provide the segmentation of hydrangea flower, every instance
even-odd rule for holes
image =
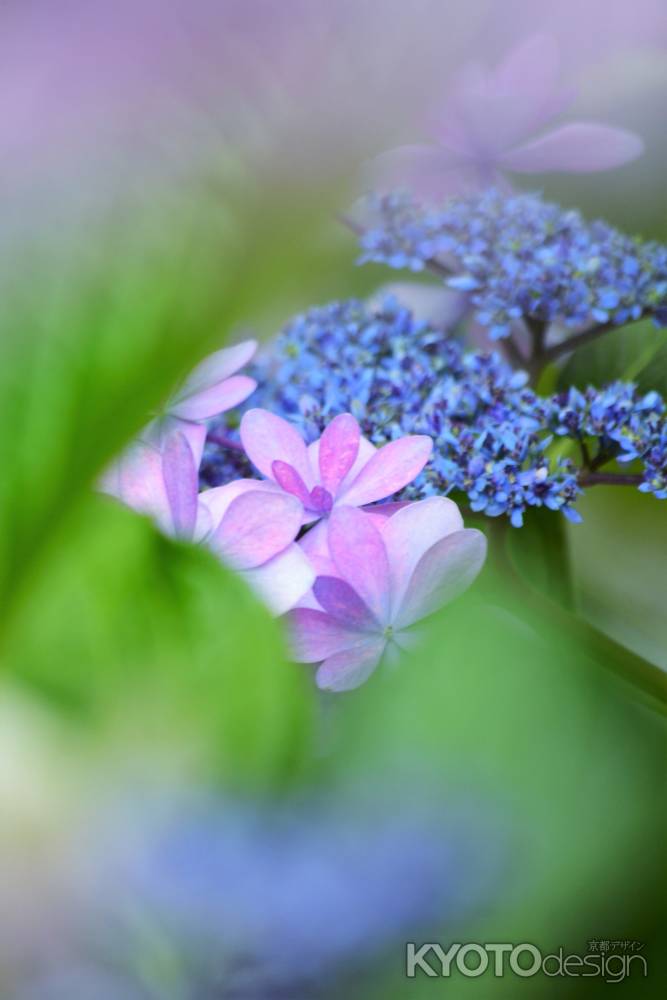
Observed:
[[[348,410],[358,419],[362,434],[378,447],[404,434],[426,434],[435,442],[429,465],[400,496],[412,499],[455,491],[467,496],[471,507],[490,516],[506,516],[519,528],[527,508],[545,506],[575,521],[580,519],[574,505],[584,485],[611,480],[561,456],[551,447],[554,437],[570,438],[576,445],[575,458],[585,442],[598,469],[607,461],[633,459],[643,464],[643,470],[624,480],[660,497],[667,481],[665,404],[657,393],[642,395],[629,383],[542,397],[528,386],[526,372],[516,371],[498,355],[465,351],[460,342],[417,320],[394,300],[386,300],[381,309],[371,310],[355,300],[314,308],[289,323],[253,371],[260,383],[255,400],[291,422],[309,443],[316,440],[335,414]],[[249,467],[240,451],[222,449],[212,441],[207,446],[203,469],[204,482],[215,485],[248,473]]]
[[[357,996],[359,983],[377,983],[385,957],[406,940],[427,933],[429,927],[457,922],[500,894],[510,843],[497,808],[474,792],[444,794],[442,780],[409,762],[388,784],[377,771],[355,776],[353,784],[333,781],[319,794],[234,798],[197,787],[136,787],[120,799],[98,794],[91,814],[77,815],[66,837],[57,881],[38,870],[34,905],[18,933],[8,935],[9,906],[2,926],[3,992],[16,1000],[145,1000],[149,997],[254,1000],[334,999],[349,994],[351,968]],[[154,943],[159,943],[159,961],[138,961]],[[395,808],[398,793],[405,808]]]
[[[352,507],[339,506],[306,547],[321,545],[325,531],[327,553],[319,551],[312,595],[317,606],[296,608],[287,615],[296,661],[320,663],[316,676],[318,687],[342,692],[356,687],[365,681],[384,658],[390,658],[414,639],[413,626],[436,611],[467,588],[477,575],[486,555],[486,537],[479,531],[464,528],[460,513],[453,501],[436,497],[408,505],[388,517],[375,516]]]
[[[255,380],[237,372],[247,365],[255,353],[258,344],[253,340],[248,340],[231,347],[219,350],[202,361],[176,390],[164,405],[161,412],[144,431],[142,438],[158,447],[177,430],[189,441],[196,465],[200,463],[207,431],[207,422],[218,415],[239,405],[257,388]]]
[[[307,560],[294,540],[300,528],[302,508],[297,500],[285,493],[276,493],[258,481],[239,481],[199,494],[197,468],[189,442],[180,432],[170,434],[159,450],[149,443],[138,442],[122,457],[117,466],[115,484],[108,484],[108,490],[129,507],[151,517],[164,533],[185,541],[205,544],[226,564],[239,572],[249,585],[254,588],[276,614],[281,614],[294,605],[311,586],[314,576]]]
[[[606,324],[621,325],[650,314],[658,325],[667,325],[667,246],[631,238],[602,221],[586,222],[577,211],[565,211],[533,194],[509,196],[493,190],[451,200],[439,209],[427,209],[407,196],[394,194],[372,199],[373,209],[377,222],[361,235],[362,261],[382,262],[394,268],[420,270],[437,262],[449,287],[468,292],[478,321],[488,329],[491,339],[507,337],[518,320],[532,320],[547,326],[555,322],[571,330]]]
[[[551,171],[585,173],[613,168],[638,157],[644,148],[641,139],[631,132],[597,123],[573,122],[539,134],[544,127],[571,105],[576,94],[561,83],[561,68],[557,44],[551,36],[539,35],[526,40],[515,47],[494,71],[475,63],[468,64],[459,75],[437,115],[436,145],[413,145],[400,147],[383,154],[374,161],[373,173],[378,189],[409,187],[423,197],[439,199],[448,194],[494,185],[503,186],[506,171],[521,173],[541,173]]]
[[[320,438],[307,447],[301,434],[283,418],[266,410],[254,408],[244,413],[240,428],[241,441],[248,456],[259,471],[276,490],[297,498],[303,507],[303,522],[307,523],[329,515],[337,505],[363,506],[383,499],[401,490],[421,472],[429,458],[433,442],[425,435],[410,435],[390,442],[378,449],[362,437],[357,420],[349,413],[338,414],[325,428]]]

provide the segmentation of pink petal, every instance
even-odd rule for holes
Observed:
[[[349,485],[354,481],[361,470],[378,450],[372,443],[362,436],[359,442],[359,450],[354,463],[343,481],[339,486],[338,493],[342,494]],[[310,467],[314,470],[319,468],[319,460],[320,438],[308,446],[308,452]]]
[[[150,445],[138,441],[119,460],[116,484],[118,491],[117,496],[125,504],[135,510],[153,518],[161,529],[168,534],[172,534],[174,529],[169,501],[165,487],[163,475],[162,456],[160,452]]]
[[[474,529],[465,529],[456,532],[437,542],[420,559],[413,573],[403,600],[394,621],[395,628],[404,628],[432,614],[467,589],[480,571],[486,555],[486,539],[482,533]]]
[[[378,624],[369,609],[359,596],[345,580],[332,576],[318,576],[314,582],[313,589],[315,597],[325,612],[345,626],[362,630],[378,631]]]
[[[364,512],[375,517],[387,518],[392,517],[400,510],[413,505],[414,501],[392,501],[384,503],[379,503],[363,507]]]
[[[574,100],[576,96],[574,89],[563,85],[561,81],[562,62],[558,43],[553,35],[539,34],[528,38],[513,48],[494,75],[494,83],[500,92],[528,99],[524,106],[523,119],[515,140],[535,129],[564,111]]]
[[[353,466],[358,456],[360,443],[360,429],[356,420],[349,412],[338,416],[332,420],[321,435],[318,460],[322,486],[334,496],[343,481]]]
[[[260,565],[276,555],[293,541],[301,525],[302,504],[295,498],[285,493],[270,493],[262,491],[248,491],[231,502],[216,531],[210,538],[208,543],[226,561],[238,569],[249,569]]]
[[[321,520],[306,532],[299,541],[300,545],[309,557],[325,560],[333,571],[334,565],[329,551],[328,540],[328,521]],[[336,575],[336,573],[327,571],[324,575]]]
[[[572,90],[561,87],[559,81],[560,60],[556,42],[548,36],[540,35],[529,39],[514,48],[498,69],[488,71],[476,64],[470,64],[463,69],[441,113],[442,125],[436,130],[442,143],[478,164],[478,182],[483,178],[482,164],[487,163],[488,184],[492,180],[490,168],[506,150],[521,141],[567,107],[574,97]]]
[[[386,644],[383,638],[359,642],[356,646],[334,654],[325,660],[318,670],[316,676],[317,686],[321,689],[340,692],[354,689],[365,682],[378,665],[382,657]]]
[[[206,426],[188,421],[175,421],[181,434],[186,438],[191,449],[195,466],[198,471],[200,466],[207,434],[207,430]]]
[[[257,567],[243,571],[242,576],[268,607],[275,616],[283,615],[296,605],[311,588],[315,577],[314,572],[303,552],[295,542],[267,562]]]
[[[284,419],[263,409],[256,408],[248,411],[243,416],[240,427],[240,435],[243,446],[249,458],[259,471],[268,479],[272,478],[272,463],[278,459],[294,467],[310,490],[314,484],[314,480],[305,443],[296,429]]]
[[[290,635],[290,644],[294,658],[298,662],[320,662],[334,654],[368,640],[368,635],[364,636],[358,631],[346,627],[323,611],[307,608],[297,608],[288,613],[285,619]]]
[[[165,443],[174,433],[181,433],[187,440],[192,452],[195,465],[198,470],[201,463],[207,432],[206,426],[187,420],[183,420],[168,414],[154,420],[145,428],[141,435],[142,440],[162,451]]]
[[[561,62],[558,44],[553,35],[537,34],[524,39],[512,48],[498,68],[495,74],[495,83],[505,92],[519,93],[525,89],[542,93],[550,92],[558,85],[561,69]]]
[[[174,532],[180,537],[187,539],[193,539],[197,515],[198,497],[198,476],[192,451],[186,438],[179,432],[171,436],[164,446],[162,453],[162,472],[172,520]]]
[[[256,383],[253,379],[243,375],[228,378],[213,386],[200,391],[170,405],[169,410],[171,414],[184,420],[197,421],[210,419],[238,405],[246,399],[256,388]]]
[[[432,449],[432,441],[430,437],[419,435],[410,435],[388,443],[377,451],[363,468],[349,488],[340,493],[339,501],[347,505],[360,506],[378,501],[395,493],[407,485],[422,471],[430,456]]]
[[[394,614],[400,606],[415,568],[426,551],[443,538],[463,528],[463,520],[456,504],[447,498],[433,497],[410,504],[394,514],[382,527],[382,535],[389,559],[391,579],[391,607]]]
[[[328,521],[328,544],[330,553],[338,571],[336,575],[342,577],[353,589],[380,622],[386,622],[389,611],[389,565],[386,551],[381,534],[370,516],[352,507],[335,507]]]
[[[337,576],[338,572],[329,552],[328,543],[328,520],[321,520],[308,531],[297,543],[301,548],[317,576]],[[300,606],[322,609],[311,590],[300,602]]]
[[[247,340],[237,345],[219,350],[202,361],[191,373],[175,396],[175,401],[181,401],[212,388],[233,375],[250,361],[257,348],[257,342],[253,340]]]
[[[298,498],[304,506],[308,504],[310,497],[309,492],[301,477],[291,464],[280,461],[274,461],[271,466],[273,479],[282,489]]]
[[[199,494],[199,505],[207,508],[210,514],[210,523],[213,529],[217,529],[230,505],[237,497],[249,492],[258,492],[282,495],[280,488],[273,482],[264,480],[246,479],[238,479],[222,486],[210,489]]]
[[[539,173],[549,171],[578,172],[585,173],[609,169],[623,164],[638,157],[643,151],[643,142],[635,133],[594,123],[576,122],[556,129],[542,137],[508,152],[502,157],[501,166],[522,173]]]

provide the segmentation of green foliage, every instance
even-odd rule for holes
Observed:
[[[281,630],[237,576],[226,570],[204,549],[176,544],[158,534],[149,523],[113,502],[102,498],[89,501],[67,527],[17,611],[4,648],[5,666],[31,689],[54,705],[94,741],[101,737],[150,756],[160,750],[176,760],[190,759],[228,784],[244,787],[288,779],[308,743],[312,694],[305,672],[286,662]]]
[[[550,951],[562,944],[583,952],[596,927],[615,926],[633,914],[636,900],[653,885],[652,867],[658,862],[651,824],[661,779],[664,736],[659,719],[627,701],[623,690],[596,661],[595,651],[547,620],[528,620],[520,599],[508,599],[507,579],[487,580],[485,601],[471,593],[436,616],[419,650],[393,674],[377,675],[357,693],[331,706],[340,727],[332,753],[343,759],[349,773],[372,774],[396,793],[397,809],[410,809],[410,792],[424,788],[454,824],[471,823],[466,839],[483,870],[484,897],[479,908],[465,914],[456,912],[452,921],[425,941],[531,941]],[[495,980],[490,973],[478,980],[447,982],[448,996],[514,996],[516,977]],[[402,950],[392,956],[393,986],[381,996],[431,996],[435,982],[424,978],[408,983],[401,974]],[[531,987],[538,996],[550,983],[531,979]]]
[[[195,183],[176,197],[167,188],[125,196],[106,210],[71,205],[71,217],[5,235],[0,328],[0,670],[29,684],[70,716],[88,724],[92,736],[113,731],[131,744],[139,739],[191,755],[227,782],[270,784],[288,777],[308,736],[311,690],[302,671],[286,665],[280,630],[242,585],[207,553],[168,542],[142,520],[92,496],[95,480],[193,364],[232,335],[240,319],[261,318],[277,293],[284,299],[301,292],[300,275],[330,219],[326,191],[297,190],[257,189],[257,178],[220,176],[215,191]],[[300,241],[288,240],[292,225],[308,236]],[[322,273],[326,273],[326,252],[320,254]]]
[[[657,390],[667,396],[667,335],[665,330],[656,328],[652,321],[647,319],[608,332],[599,338],[575,351],[561,371],[559,379],[560,388],[576,387],[584,388],[588,385],[600,386],[616,380],[637,382],[644,391]]]

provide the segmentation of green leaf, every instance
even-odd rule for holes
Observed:
[[[213,770],[224,782],[246,786],[285,780],[294,770],[309,742],[312,689],[308,674],[286,662],[281,629],[236,575],[226,570],[204,549],[177,544],[162,536],[144,519],[101,497],[87,503],[75,521],[70,520],[61,540],[18,608],[2,652],[2,666],[88,733],[94,745],[109,738],[148,758],[160,750],[169,758],[195,760]]]
[[[657,389],[663,392],[667,391],[667,336],[664,330],[658,329],[649,318],[611,331],[575,351],[562,369],[559,379],[559,387],[564,388],[575,386],[582,389],[589,385],[600,386],[616,380],[637,381],[647,389]]]
[[[599,666],[579,634],[563,628],[562,618],[534,620],[531,608],[507,600],[507,581],[483,602],[474,591],[435,616],[418,649],[395,670],[376,674],[364,687],[331,705],[340,727],[333,753],[345,759],[348,774],[375,775],[396,793],[397,809],[408,809],[411,790],[419,789],[450,818],[475,858],[475,850],[498,873],[485,881],[481,915],[455,914],[455,932],[449,924],[429,941],[531,941],[551,950],[579,928],[571,898],[586,898],[605,886],[599,918],[621,919],[625,907],[624,886],[650,845],[656,783],[659,779],[664,736],[659,719],[626,699],[624,689]],[[483,978],[478,995],[487,996],[504,987],[490,975]]]
[[[328,249],[321,246],[323,227],[335,228],[328,213],[327,191],[301,190],[260,189],[253,178],[227,180],[223,175],[215,192],[194,186],[177,198],[165,190],[133,201],[127,193],[119,203],[72,213],[72,219],[55,226],[52,219],[10,241],[6,235],[0,294],[0,607],[6,619],[34,561],[41,559],[62,518],[75,506],[108,462],[139,429],[179,379],[209,351],[222,345],[240,323],[265,318],[267,309],[302,294],[305,266],[314,283],[327,271]]]

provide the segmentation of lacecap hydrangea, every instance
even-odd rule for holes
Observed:
[[[375,311],[353,299],[311,309],[290,322],[252,370],[259,386],[248,405],[265,407],[293,422],[309,442],[317,439],[328,422],[339,413],[350,412],[358,419],[363,433],[377,446],[404,434],[427,434],[434,439],[433,457],[424,471],[402,496],[413,500],[434,494],[465,493],[471,509],[492,516],[507,515],[514,526],[521,526],[526,508],[544,506],[579,521],[575,503],[585,484],[595,482],[594,468],[614,460],[638,462],[642,470],[635,475],[639,488],[661,497],[667,496],[666,431],[665,405],[658,393],[640,394],[632,384],[617,383],[602,390],[575,391],[540,397],[528,384],[526,372],[515,370],[497,354],[466,352],[461,343],[421,321],[391,298]],[[216,485],[250,472],[243,453],[237,449],[227,414],[211,431],[204,459],[203,478],[205,485]],[[555,444],[557,438],[569,438],[574,444],[567,458]]]
[[[650,314],[658,325],[667,325],[667,246],[654,242],[645,242],[625,234],[603,221],[588,222],[576,210],[565,210],[532,194],[509,195],[492,190],[447,200],[442,207],[424,206],[407,195],[396,193],[370,198],[368,224],[359,237],[362,249],[361,262],[381,262],[393,268],[417,270],[436,267],[449,287],[469,293],[478,321],[487,328],[492,339],[508,337],[516,320],[527,319],[546,325],[556,322],[570,329],[599,325],[622,325]]]

